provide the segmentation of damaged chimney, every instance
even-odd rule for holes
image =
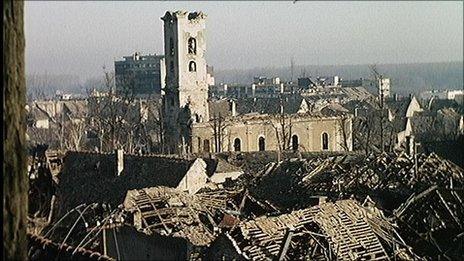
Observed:
[[[116,175],[119,176],[121,175],[124,168],[124,153],[122,149],[117,149],[115,150],[116,160]]]

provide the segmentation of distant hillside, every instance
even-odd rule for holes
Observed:
[[[393,91],[402,94],[407,94],[413,92],[419,92],[426,89],[463,89],[463,62],[447,62],[445,63],[425,63],[403,64],[381,64],[377,65],[378,71],[391,79]],[[307,76],[324,76],[337,75],[344,79],[350,79],[367,78],[371,77],[370,71],[368,65],[345,65],[323,66],[307,65],[309,66],[295,66],[293,79],[295,80],[304,73]],[[257,68],[245,70],[219,70],[215,71],[215,75],[216,83],[228,83],[249,84],[255,76],[279,77],[284,80],[288,80],[292,77],[290,67],[283,67],[281,68]]]
[[[28,97],[31,99],[46,99],[51,98],[58,92],[82,95],[86,95],[88,90],[96,89],[99,90],[105,89],[104,84],[104,80],[103,76],[98,78],[90,78],[82,81],[78,75],[62,75],[40,74],[35,74],[31,75],[26,75],[26,85]]]

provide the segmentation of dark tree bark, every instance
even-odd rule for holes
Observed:
[[[25,44],[23,14],[24,6],[24,2],[17,0],[7,0],[3,2],[3,33],[4,45],[3,68],[3,114],[3,136],[4,142],[3,187],[3,260],[27,260],[27,241],[26,237],[27,217],[27,205],[28,179],[26,170],[25,129],[25,115],[26,93],[24,55]]]

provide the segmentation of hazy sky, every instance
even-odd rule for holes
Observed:
[[[163,30],[161,17],[168,10],[204,11],[207,15],[207,62],[217,70],[234,68],[279,67],[289,66],[292,55],[296,64],[307,65],[426,62],[463,61],[463,2],[307,2],[297,1],[294,5],[292,1],[272,2],[170,2],[166,1],[152,2],[47,2],[31,1],[25,3],[26,57],[26,73],[75,74],[83,78],[102,75],[102,65],[114,70],[114,60],[137,51],[144,53],[163,53]]]

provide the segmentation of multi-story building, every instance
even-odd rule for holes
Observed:
[[[146,95],[161,94],[161,91],[164,87],[165,70],[164,55],[140,55],[137,51],[131,56],[124,56],[122,61],[115,61],[115,82],[116,92],[121,95],[131,94],[132,95]]]
[[[262,76],[257,76],[253,78],[253,84],[260,85],[267,85],[276,84],[280,84],[280,82],[281,82],[279,77],[275,77],[269,78]]]

